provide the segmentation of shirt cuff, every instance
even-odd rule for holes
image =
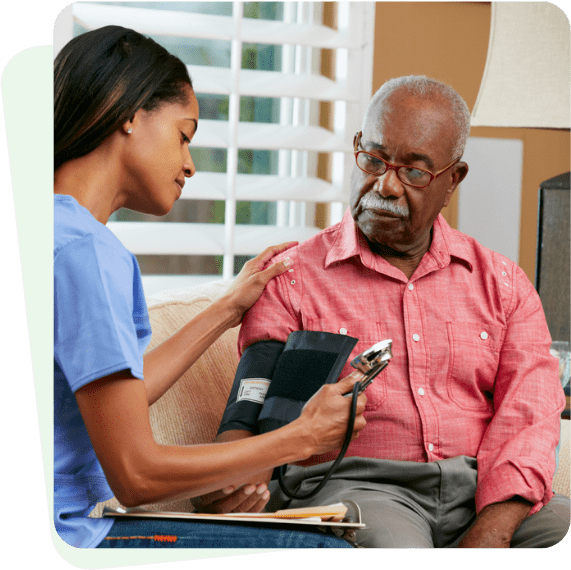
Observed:
[[[553,495],[550,484],[546,486],[546,473],[537,462],[531,461],[527,458],[521,458],[527,462],[522,466],[523,461],[508,460],[494,467],[489,473],[479,480],[476,493],[476,512],[479,514],[483,508],[490,504],[506,501],[517,495],[531,502],[533,506],[528,516],[534,514],[550,501]]]

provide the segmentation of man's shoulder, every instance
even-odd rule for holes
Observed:
[[[313,263],[325,258],[328,252],[334,243],[340,228],[340,224],[336,224],[318,232],[318,233],[295,246],[276,255],[271,261],[273,263],[281,261],[289,256],[294,261]]]
[[[480,243],[477,239],[456,229],[448,228],[448,244],[451,255],[462,257],[474,265],[489,264],[505,266],[511,270],[521,270],[517,263],[504,255]]]

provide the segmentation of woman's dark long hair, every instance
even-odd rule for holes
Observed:
[[[164,102],[183,102],[187,87],[192,85],[186,66],[176,57],[154,41],[133,30],[117,26],[107,26],[78,36],[65,45],[56,58],[54,64],[54,170],[66,161],[83,156],[95,149],[110,135],[133,116],[140,107],[150,112]]]

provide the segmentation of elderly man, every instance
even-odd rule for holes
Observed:
[[[294,260],[293,269],[271,282],[243,322],[239,340],[240,352],[257,341],[276,340],[284,342],[293,330],[312,330],[346,334],[359,339],[352,356],[382,339],[393,339],[393,360],[367,389],[366,427],[351,444],[336,474],[312,500],[290,501],[279,489],[274,492],[268,508],[324,504],[349,499],[358,503],[369,529],[357,532],[358,544],[369,547],[470,547],[549,546],[561,540],[569,527],[569,499],[553,495],[551,488],[564,398],[558,378],[557,361],[549,354],[550,338],[539,298],[523,271],[514,263],[448,226],[440,212],[469,170],[461,159],[469,130],[470,114],[464,101],[452,88],[421,75],[393,79],[381,87],[370,103],[361,132],[353,139],[356,163],[351,178],[350,208],[342,221],[286,253]],[[215,510],[261,510],[268,499],[267,477],[203,497],[203,507]],[[326,471],[336,454],[315,457],[303,466],[289,466],[286,479],[290,487],[307,492]],[[250,431],[222,426],[219,441],[251,436]],[[351,372],[347,365],[340,376]]]

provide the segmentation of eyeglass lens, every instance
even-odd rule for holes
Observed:
[[[427,172],[416,168],[404,166],[396,167],[397,175],[402,182],[408,184],[415,186],[422,186],[430,184],[432,176]],[[357,163],[360,168],[368,173],[380,176],[386,172],[387,166],[385,162],[379,158],[363,152],[359,152],[357,156]]]

